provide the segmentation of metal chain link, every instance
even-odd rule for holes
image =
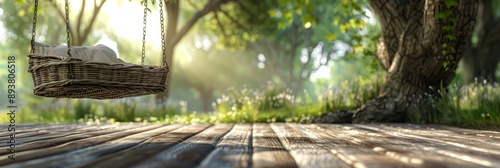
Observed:
[[[168,67],[166,68],[169,69],[166,57],[165,39],[164,25],[163,10],[163,0],[159,0],[160,11],[160,15],[161,31],[161,36],[162,48],[163,64],[164,67]]]
[[[33,21],[32,34],[31,45],[31,49],[30,53],[34,53],[35,51],[35,46],[34,48],[35,42],[36,32],[37,16],[38,0],[35,0],[34,13]]]
[[[66,19],[66,23],[67,41],[67,47],[68,47],[67,51],[68,57],[71,58],[71,46],[70,41],[71,43],[70,34],[70,29],[69,12],[69,4],[68,0],[65,0],[65,5]],[[68,64],[69,72],[69,79],[73,79],[74,75],[73,74],[72,64]],[[69,59],[67,60],[70,61]]]
[[[142,44],[143,42],[142,48],[141,65],[144,65],[145,55],[145,51],[146,35],[146,31],[147,19],[146,21],[147,15],[147,0],[144,0],[144,6],[145,6],[144,8],[143,23],[144,24],[143,29],[143,35]]]

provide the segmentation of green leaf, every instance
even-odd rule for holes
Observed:
[[[351,37],[356,43],[360,43],[362,41],[363,37],[361,36],[356,35],[352,37]]]
[[[295,12],[297,15],[302,15],[303,13],[302,8],[296,7]]]
[[[450,66],[450,62],[448,61],[444,61],[443,64],[443,68],[447,69],[448,67],[449,64]]]
[[[332,41],[336,39],[337,37],[338,36],[334,33],[329,33],[326,35],[326,39],[329,41]]]
[[[457,51],[456,50],[454,47],[450,47],[450,51],[453,53]]]
[[[282,29],[280,30],[286,29],[286,23],[282,22],[279,22],[278,25],[278,29]]]
[[[457,22],[457,18],[449,18],[449,19],[452,23],[456,23]]]
[[[361,27],[365,27],[367,24],[364,20],[360,19],[358,21],[358,25],[361,29]]]
[[[340,19],[340,17],[337,17],[335,18],[333,23],[335,23],[333,24],[338,26]]]
[[[347,22],[347,24],[341,24],[340,26],[340,30],[342,33],[346,33],[347,30],[352,28],[350,26]]]
[[[458,40],[455,38],[457,37],[451,34],[447,34],[446,36],[445,34],[445,38],[447,38],[449,40],[453,41]]]
[[[363,51],[363,46],[359,45],[355,45],[353,46],[354,52],[358,52]]]
[[[308,14],[306,14],[302,16],[301,19],[302,22],[305,23],[310,22],[313,26],[316,22],[316,19],[314,15]]]
[[[445,19],[449,16],[447,14],[443,12],[440,12],[436,14],[435,18],[438,19]]]
[[[451,25],[446,25],[442,27],[442,30],[446,31],[450,31],[454,29],[455,28]]]
[[[458,4],[457,0],[445,0],[445,5],[448,7],[446,8],[450,8],[454,6],[457,6]]]
[[[442,48],[446,49],[448,46],[448,44],[447,43],[443,43],[442,46]]]
[[[276,11],[278,10],[269,10],[268,12],[269,16],[273,17],[277,17],[278,12]]]
[[[293,13],[290,11],[286,11],[284,15],[284,19],[290,22],[290,24],[293,20]]]
[[[450,16],[452,13],[453,15],[453,11],[451,10],[447,10],[443,12],[448,16]]]
[[[352,28],[356,28],[357,26],[356,21],[357,20],[353,18],[349,20],[349,23]]]

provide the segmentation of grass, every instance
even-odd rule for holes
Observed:
[[[39,122],[62,123],[69,122],[90,123],[142,122],[149,123],[181,123],[185,124],[194,123],[240,123],[263,122],[308,122],[311,117],[320,115],[320,113],[355,108],[378,95],[382,81],[377,78],[360,78],[355,80],[342,82],[340,85],[325,89],[324,94],[320,95],[318,102],[314,102],[307,92],[299,99],[288,89],[281,85],[270,83],[265,88],[259,89],[244,88],[240,90],[230,89],[213,103],[214,112],[203,113],[187,112],[187,102],[182,101],[165,103],[152,100],[146,101],[140,101],[136,99],[107,100],[103,101],[91,100],[78,100],[62,99],[55,101],[33,102],[29,105],[22,106],[16,117],[18,122]],[[457,126],[476,128],[500,128],[500,88],[497,84],[477,83],[465,86],[453,84],[448,88],[448,92],[439,92],[440,95],[433,97],[427,95],[418,100],[423,101],[427,104],[416,108],[417,115],[412,115],[411,122],[416,123],[436,123]],[[0,122],[6,123],[10,120],[8,115],[0,115]]]
[[[418,113],[422,114],[419,118],[412,121],[417,122],[428,122],[455,126],[475,128],[500,128],[500,88],[497,83],[491,84],[485,82],[481,83],[475,83],[465,86],[461,86],[455,83],[448,87],[448,92],[437,92],[439,93],[438,97],[430,97],[425,98],[427,106],[421,106],[418,109]]]
[[[380,92],[381,86],[383,81],[377,76],[370,78],[360,78],[350,81],[346,81],[342,82],[339,86],[335,86],[331,88],[327,89],[320,99],[323,107],[322,111],[328,112],[333,111],[337,111],[341,109],[353,109],[359,107],[364,103],[376,97]]]

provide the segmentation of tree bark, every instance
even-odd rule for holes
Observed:
[[[500,58],[500,19],[494,19],[493,13],[491,5],[491,0],[480,0],[476,28],[478,41],[476,46],[470,45],[464,54],[464,58],[461,62],[463,70],[464,83],[467,84],[478,82],[486,81],[490,83],[497,82],[495,74]]]
[[[386,46],[378,49],[377,56],[388,71],[383,89],[378,97],[368,102],[354,112],[352,119],[354,123],[383,122],[398,122],[405,121],[408,114],[413,114],[415,110],[414,105],[418,103],[414,97],[422,96],[426,93],[433,94],[442,86],[446,87],[454,76],[457,65],[471,36],[478,4],[476,0],[456,0],[458,4],[449,9],[453,13],[447,18],[456,18],[455,22],[448,19],[440,19],[435,16],[448,9],[445,4],[445,0],[369,0],[370,5],[374,10],[382,26],[382,39],[379,45]],[[446,32],[443,27],[451,24],[454,28]]]

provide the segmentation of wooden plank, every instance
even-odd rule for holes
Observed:
[[[151,140],[182,127],[181,125],[168,125],[162,127],[135,134],[94,146],[62,154],[32,160],[15,164],[8,165],[7,167],[39,168],[40,167],[79,167],[94,162],[100,158],[104,158],[110,164],[107,166],[96,166],[99,167],[125,167],[144,156],[145,155],[135,155],[135,157],[129,157],[123,160],[123,156],[128,154],[125,151],[133,150],[139,148],[141,150],[145,150],[145,144],[151,143]],[[68,160],[68,156],[78,156],[69,158]],[[118,160],[114,157],[119,156]],[[133,154],[141,154],[137,152]]]
[[[495,138],[482,137],[456,134],[456,133],[441,129],[429,128],[431,129],[421,129],[417,128],[398,125],[394,125],[380,125],[379,127],[386,129],[390,131],[395,131],[407,134],[414,135],[427,138],[436,140],[445,143],[457,146],[463,147],[467,147],[473,150],[477,150],[482,152],[489,153],[496,155],[500,155],[500,140],[496,140]]]
[[[20,152],[25,151],[39,149],[50,147],[58,145],[77,140],[82,139],[89,138],[101,135],[114,133],[125,130],[133,126],[134,125],[126,125],[121,127],[117,127],[114,129],[105,129],[108,127],[102,127],[103,129],[98,131],[90,132],[84,130],[86,129],[75,131],[81,133],[62,137],[55,139],[48,139],[21,144],[16,146],[16,152]],[[0,150],[0,155],[9,153],[9,151]]]
[[[101,134],[106,132],[99,132],[102,133],[74,141],[67,142],[66,138],[63,145],[61,142],[53,142],[56,140],[51,140],[45,144],[42,144],[39,146],[36,146],[41,143],[39,141],[32,145],[29,145],[30,143],[20,146],[24,149],[20,152],[16,152],[16,162],[20,162],[39,158],[71,151],[77,150],[96,145],[101,144],[108,141],[120,138],[130,135],[142,132],[160,127],[162,125],[147,125],[141,126],[140,127],[120,132],[116,132],[109,134]],[[7,158],[8,155],[0,156],[0,165],[12,164],[12,160]],[[49,146],[53,147],[42,148],[41,150],[40,146]],[[53,146],[57,144],[59,146]],[[15,150],[18,150],[17,146]],[[89,133],[88,135],[93,134]]]
[[[384,156],[398,161],[413,167],[482,167],[479,165],[475,164],[428,151],[422,149],[424,146],[418,145],[422,141],[414,140],[405,141],[396,136],[389,135],[379,132],[370,131],[358,128],[350,124],[317,124],[320,128],[327,131],[327,133],[333,136],[341,136],[346,141],[371,150]],[[362,160],[370,162],[370,158],[362,158]],[[362,153],[355,156],[359,155],[363,156]]]
[[[409,167],[401,162],[400,162],[375,152],[369,147],[351,140],[351,136],[344,133],[339,129],[324,129],[324,128],[309,124],[305,125],[289,124],[290,126],[299,131],[300,131],[315,140],[315,144],[320,148],[326,149],[336,156],[344,162],[354,167],[386,168],[396,168]]]
[[[429,125],[430,129],[442,129],[454,132],[458,134],[466,135],[470,135],[480,137],[498,141],[499,138],[500,140],[500,132],[496,131],[482,130],[478,130],[461,128],[453,127],[442,125]]]
[[[47,130],[61,129],[65,129],[69,127],[79,127],[75,125],[54,125],[42,124],[36,127],[22,127],[18,125],[16,125],[15,130],[16,135],[22,135],[26,133],[37,132]],[[0,137],[5,137],[10,135],[12,133],[10,132],[0,132]]]
[[[264,167],[274,168],[283,167],[291,168],[292,167],[298,167],[294,159],[288,152],[282,144],[278,136],[272,129],[268,124],[255,123],[253,126],[253,140],[252,145],[253,147],[252,166],[257,168]]]
[[[181,128],[149,139],[145,142],[131,148],[114,154],[106,157],[101,157],[94,161],[81,167],[90,167],[88,168],[97,167],[129,167],[136,164],[148,159],[161,152],[195,135],[209,127],[209,125],[203,124],[197,124],[195,125],[187,125]]]
[[[107,129],[109,127],[105,126],[100,126],[102,127],[94,126],[89,126],[91,127],[70,128],[65,129],[45,130],[41,130],[38,132],[30,132],[25,134],[19,135],[16,134],[15,143],[17,146],[31,142],[33,142],[43,140],[54,139],[72,135],[83,134],[87,133],[88,132],[93,132]],[[10,144],[0,144],[0,147],[8,146]],[[3,140],[3,138],[1,141],[7,141],[7,139]]]
[[[199,167],[210,168],[220,168],[224,167],[231,168],[244,168],[251,167],[251,150],[252,124],[237,124],[229,133],[224,136],[221,142],[217,144],[216,149],[209,154],[202,162]]]
[[[302,132],[297,130],[290,126],[283,123],[274,123],[270,124],[272,129],[276,132],[281,142],[295,160],[296,164],[300,167],[330,167],[334,165],[339,168],[346,168],[351,166],[344,162],[329,151],[319,146],[316,141],[322,141],[317,137],[311,137]]]
[[[470,160],[455,157],[459,153],[453,152],[448,149],[437,147],[439,146],[444,147],[443,144],[433,143],[423,139],[409,137],[404,134],[399,133],[362,125],[352,125],[348,127],[357,139],[356,140],[371,146],[373,150],[392,158],[413,166],[436,167],[450,166],[451,167],[490,167],[487,165],[481,164],[477,162],[473,162]],[[459,155],[463,157],[467,155]]]
[[[491,145],[486,145],[486,143],[475,143],[463,140],[464,141],[457,141],[452,139],[441,137],[428,137],[420,135],[411,131],[410,132],[400,133],[396,128],[382,125],[378,126],[368,125],[361,125],[357,126],[360,127],[378,131],[381,130],[389,134],[402,136],[407,138],[423,140],[427,145],[435,147],[439,149],[438,153],[459,159],[490,167],[491,166],[500,167],[500,151],[498,151],[498,147]]]
[[[159,167],[194,167],[201,163],[201,162],[210,152],[214,150],[217,143],[221,140],[224,135],[232,129],[233,125],[231,124],[219,124],[214,126],[213,126],[194,136],[156,155],[152,158],[139,163],[138,165],[134,165],[133,167],[146,167],[150,168]]]
[[[16,137],[29,137],[24,135],[28,133],[41,132],[56,132],[73,129],[78,130],[86,129],[89,128],[100,129],[100,130],[104,129],[108,129],[122,127],[129,127],[133,125],[132,123],[125,123],[123,124],[114,124],[98,125],[76,124],[59,124],[55,125],[49,124],[40,124],[40,126],[32,128],[24,129],[26,128],[18,128],[16,125]],[[0,135],[1,138],[5,138],[11,134],[10,132],[1,132]]]

